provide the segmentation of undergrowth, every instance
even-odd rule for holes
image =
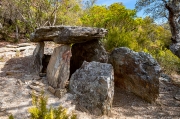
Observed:
[[[34,95],[32,95],[32,101],[33,107],[29,108],[28,111],[30,114],[30,119],[76,119],[76,115],[75,114],[69,115],[67,113],[66,109],[65,109],[61,106],[60,106],[57,108],[51,108],[53,107],[47,108],[47,104],[48,98],[42,93],[41,95],[37,97]],[[9,119],[14,119],[13,115],[11,115],[10,114]]]

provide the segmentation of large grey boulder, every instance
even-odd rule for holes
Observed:
[[[69,88],[70,86],[70,91],[71,91],[76,94],[77,107],[81,108],[82,109],[87,112],[87,111],[95,115],[100,115],[104,114],[109,115],[111,110],[114,93],[114,73],[113,68],[111,64],[102,63],[93,61],[94,62],[87,62],[85,60],[80,69],[76,70],[76,72],[71,76],[70,81]]]
[[[70,72],[71,76],[76,70],[80,68],[84,61],[90,62],[93,61],[104,63],[107,63],[108,61],[108,55],[103,46],[99,40],[91,40],[93,41],[89,41],[84,43],[77,43],[72,46],[72,52],[71,65],[70,69],[71,73]]]
[[[44,42],[39,42],[36,47],[33,53],[33,56],[30,69],[31,69],[30,72],[34,74],[39,75],[39,74],[42,70],[43,66],[42,64],[42,60],[44,55],[44,44],[45,46]]]
[[[160,66],[154,58],[150,55],[146,53],[142,52],[135,52],[125,47],[120,47],[122,48],[117,48],[111,52],[113,53],[110,54],[109,63],[111,63],[112,64],[114,68],[115,78],[115,85],[119,87],[121,87],[129,91],[134,93],[144,99],[150,102],[154,102],[157,97],[158,97],[159,91],[159,81],[160,73],[161,69]]]
[[[36,31],[35,32],[31,34],[30,39],[33,42],[50,41],[54,41],[56,43],[63,44],[78,43],[85,42],[90,40],[99,39],[103,37],[105,37],[105,35],[107,32],[107,30],[102,28],[83,27],[79,27],[65,26],[49,26],[47,27],[43,27],[36,29]]]
[[[54,49],[53,53],[49,62],[47,69],[47,79],[50,85],[54,88],[58,88],[62,89],[66,87],[65,86],[69,78],[70,70],[70,65],[71,51],[71,47],[68,45],[63,45],[61,46],[60,46]]]

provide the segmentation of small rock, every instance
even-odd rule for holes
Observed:
[[[6,74],[7,75],[17,75],[15,76],[20,75],[24,72],[20,71],[12,70],[11,71],[7,71]]]
[[[29,43],[20,43],[22,44],[18,44],[17,46],[22,47],[31,46],[31,44]]]
[[[46,73],[39,73],[39,76],[42,77],[46,77]]]
[[[17,79],[16,84],[17,85],[18,85],[22,86],[23,82],[19,79]]]
[[[33,96],[39,97],[41,95],[37,93],[38,92],[32,91],[34,92],[30,91],[29,94]]]
[[[65,89],[56,89],[55,92],[55,96],[59,98],[63,97],[66,93],[68,91]]]
[[[49,86],[48,85],[48,90],[53,94],[55,94],[55,89],[53,87]]]
[[[30,84],[29,86],[30,88],[35,90],[36,91],[40,92],[44,89],[38,86],[34,86]]]
[[[26,76],[22,79],[25,81],[28,81],[33,80],[33,76],[31,75],[24,75]]]
[[[41,80],[41,77],[39,76],[34,76],[33,80]]]
[[[0,53],[8,52],[13,51],[13,52],[17,50],[14,48],[7,48],[3,47],[5,48],[0,49]]]
[[[163,81],[170,82],[172,80],[171,77],[166,74],[162,73],[160,78],[159,79]]]
[[[44,85],[44,84],[38,81],[34,80],[32,81],[32,85],[39,86],[37,85],[42,86]]]
[[[174,98],[179,101],[180,101],[180,91],[179,89],[178,94],[177,92]]]
[[[6,45],[7,48],[18,48],[18,46],[12,45]]]
[[[21,48],[16,48],[18,49],[16,50],[21,52],[26,50],[28,48],[24,47],[19,47]]]

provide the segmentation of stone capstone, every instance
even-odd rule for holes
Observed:
[[[158,97],[159,93],[159,81],[160,73],[161,69],[160,66],[154,58],[150,55],[146,53],[142,52],[135,52],[125,47],[120,47],[122,48],[117,48],[110,53],[109,63],[113,65],[114,69],[115,81],[115,85],[119,87],[123,88],[129,91],[134,93],[144,99],[150,102],[154,102],[157,97]]]
[[[108,61],[108,56],[106,51],[105,50],[105,49],[99,40],[91,40],[93,41],[89,41],[84,43],[77,43],[72,46],[72,51],[71,49],[72,53],[71,61],[70,65],[71,64],[70,70],[71,74],[70,72],[71,76],[76,70],[80,68],[84,61],[90,62],[93,61],[104,63],[107,63]]]
[[[43,66],[42,64],[42,60],[44,55],[44,44],[45,46],[44,42],[39,42],[36,47],[33,53],[33,58],[31,64],[31,73],[39,75],[39,74],[42,70]]]
[[[48,65],[47,68],[47,79],[49,83],[52,87],[56,89],[56,88],[60,88],[61,89],[65,88],[66,82],[68,81],[70,72],[70,65],[71,51],[71,47],[68,45],[63,45],[61,46],[60,46],[54,49],[54,50]]]
[[[31,34],[30,39],[31,42],[35,42],[50,41],[54,41],[55,43],[62,44],[80,43],[85,42],[90,40],[99,39],[100,39],[106,36],[107,30],[102,28],[82,27],[63,26],[49,26],[47,27],[43,27],[36,29],[36,31],[35,32]]]
[[[78,107],[82,107],[86,110],[87,110],[92,114],[96,115],[100,115],[104,114],[109,115],[111,110],[114,93],[114,73],[113,68],[111,64],[97,62],[93,61],[94,62],[88,62],[84,61],[81,67],[71,76],[70,81],[69,87],[71,92],[73,92],[77,97],[76,96],[77,105]]]

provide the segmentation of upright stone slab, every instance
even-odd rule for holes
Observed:
[[[142,52],[135,52],[125,47],[120,47],[122,48],[117,48],[111,52],[109,62],[110,63],[112,64],[114,68],[115,78],[115,85],[119,87],[121,87],[129,91],[134,93],[144,99],[150,102],[154,102],[157,97],[158,97],[159,93],[159,84],[160,70],[161,70],[160,66],[154,58],[150,55],[146,53]]]
[[[80,68],[83,62],[86,61],[88,62],[95,61],[103,63],[107,63],[108,61],[108,57],[107,53],[104,48],[100,41],[98,40],[91,40],[93,41],[89,41],[84,43],[77,43],[72,46],[72,52],[71,65],[70,69],[71,73],[70,72],[71,76],[78,68]]]
[[[61,89],[65,88],[65,86],[69,78],[70,70],[70,65],[71,51],[71,47],[68,45],[63,45],[61,46],[60,46],[54,49],[53,53],[49,62],[47,69],[47,79],[50,85],[55,88],[59,88]]]
[[[30,72],[34,74],[39,75],[39,74],[42,70],[43,66],[42,65],[42,61],[44,54],[44,42],[39,42],[36,47],[33,53],[33,59],[32,60],[30,70],[31,68]]]
[[[81,109],[88,110],[91,114],[100,115],[104,114],[109,115],[111,110],[113,100],[114,92],[114,73],[113,68],[111,64],[102,63],[93,61],[94,62],[88,62],[84,61],[84,62],[80,68],[72,75],[70,80],[70,84],[69,86],[71,91],[77,95],[76,99],[77,103],[77,107],[81,107]]]

